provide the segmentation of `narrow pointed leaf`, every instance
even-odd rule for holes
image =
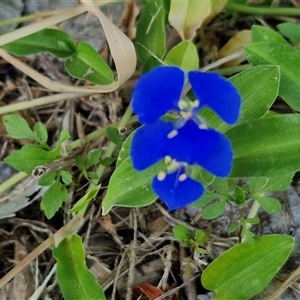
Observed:
[[[300,94],[300,70],[299,66],[300,56],[300,52],[299,50],[287,45],[271,43],[252,43],[254,44],[246,45],[245,49],[248,61],[254,66],[259,65],[275,65],[280,67],[281,78],[280,81],[279,95],[295,110],[300,110],[300,102],[298,97],[296,96]]]
[[[156,57],[162,59],[165,54],[166,49],[165,42],[166,37],[165,30],[165,18],[164,5],[162,1],[150,1],[145,3],[138,21],[135,45],[138,57],[142,62],[146,62],[150,57]]]
[[[49,53],[59,58],[66,58],[72,56],[76,52],[76,48],[74,40],[66,33],[59,30],[51,29],[43,29],[43,30],[12,42],[0,47],[8,52],[15,55],[19,56],[23,56],[35,54],[43,52]]]
[[[294,246],[294,240],[291,236],[275,234],[255,238],[253,242],[248,242],[237,245],[226,251],[209,265],[203,272],[201,280],[203,285],[206,289],[211,290],[215,293],[218,299],[227,299],[244,300],[248,299],[262,291],[276,274],[288,258]]]
[[[57,261],[57,269],[56,271],[58,283],[63,294],[64,299],[69,300],[77,299],[104,300],[106,299],[103,291],[93,274],[88,269],[85,262],[85,255],[81,237],[77,235],[66,237],[53,251],[54,256]]]

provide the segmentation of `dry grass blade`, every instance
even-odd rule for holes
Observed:
[[[51,80],[28,66],[12,56],[2,49],[0,49],[0,54],[5,60],[48,89],[53,91],[62,92],[95,93],[107,93],[116,90],[130,78],[135,70],[136,66],[136,56],[134,47],[129,38],[106,17],[93,2],[89,1],[77,7],[69,10],[58,15],[49,18],[38,23],[35,23],[14,32],[6,35],[0,38],[0,46],[8,43],[33,33],[77,15],[81,13],[86,9],[90,13],[97,16],[103,28],[105,34],[116,66],[117,74],[117,80],[111,84],[102,86],[80,87],[76,87],[69,85],[59,83]]]

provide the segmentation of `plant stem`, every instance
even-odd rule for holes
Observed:
[[[290,7],[264,7],[254,6],[244,5],[232,3],[227,3],[225,6],[226,9],[231,11],[235,11],[235,12],[253,15],[260,15],[277,16],[281,15],[286,16],[300,16],[300,8]]]
[[[24,179],[29,175],[23,172],[19,172],[11,177],[7,180],[0,184],[0,194],[1,194],[10,188],[14,186],[19,182]],[[98,139],[105,135],[107,128],[108,127],[104,127],[104,128],[99,129],[87,135],[85,141],[87,143]],[[110,126],[116,127],[120,129],[121,128],[136,122],[136,117],[130,115],[128,119],[128,117],[126,117],[127,122],[123,122],[124,118],[119,122],[109,125]],[[81,141],[80,139],[74,141],[67,146],[67,151],[72,151],[82,146]]]
[[[126,110],[124,114],[117,127],[119,130],[123,128],[127,125],[128,125],[131,119],[132,111],[131,105],[129,105]],[[88,188],[86,192],[87,193],[91,190],[97,187],[97,185],[99,182],[103,174],[106,167],[100,163],[96,171],[98,180],[96,183],[95,180],[91,181]],[[116,146],[114,143],[110,142],[102,158],[111,157]],[[78,213],[79,217],[84,215],[87,208],[88,204],[86,206],[81,209]]]
[[[19,172],[11,177],[7,180],[0,184],[0,194],[12,187],[16,185],[19,182],[24,179],[29,175],[23,172]]]

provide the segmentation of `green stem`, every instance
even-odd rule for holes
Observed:
[[[0,184],[0,194],[4,192],[14,186],[19,182],[24,179],[29,175],[23,172],[19,172],[11,177],[7,180]]]
[[[244,5],[233,3],[227,3],[225,7],[228,10],[246,14],[255,15],[277,16],[281,15],[286,16],[300,16],[300,8],[290,7],[264,7]]]
[[[23,172],[19,172],[1,184],[0,185],[0,194],[4,192],[14,186],[19,182],[24,179],[29,175]],[[102,128],[95,131],[87,135],[85,141],[87,143],[91,142],[100,138],[106,134],[107,127]],[[136,117],[131,115],[127,118],[126,116],[126,123],[124,119],[124,118],[119,122],[109,125],[110,126],[116,127],[120,129],[121,128],[134,123],[135,121],[136,123]],[[79,139],[74,141],[67,146],[67,151],[72,151],[82,146],[81,139],[80,141]]]
[[[132,118],[132,109],[130,104],[122,118],[117,127],[119,130],[125,127],[126,127],[129,123]],[[100,163],[96,171],[98,180],[96,183],[95,180],[91,181],[88,188],[86,192],[87,193],[91,190],[97,187],[97,185],[99,182],[105,170],[106,166],[105,166],[101,164]],[[110,142],[102,158],[111,157],[116,146],[114,143]],[[84,215],[88,205],[87,203],[86,206],[81,209],[78,213],[79,217]]]
[[[250,210],[248,214],[247,218],[253,218],[257,216],[258,209],[260,208],[260,205],[257,200],[254,200],[254,201]],[[249,229],[251,226],[251,224],[249,224],[249,227],[247,226]]]

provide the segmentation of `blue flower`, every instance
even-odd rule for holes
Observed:
[[[216,176],[225,177],[229,175],[232,167],[233,153],[230,141],[221,133],[206,126],[205,122],[197,113],[204,107],[208,107],[215,111],[226,123],[233,124],[238,120],[241,100],[236,88],[229,82],[217,74],[192,71],[187,74],[192,90],[197,99],[194,101],[184,98],[184,90],[186,85],[185,74],[182,70],[176,67],[157,67],[141,77],[134,90],[133,95],[132,107],[138,118],[144,125],[138,129],[133,137],[131,148],[131,157],[134,168],[141,171],[161,160],[165,159],[166,168],[159,173],[152,181],[152,187],[161,200],[165,201],[169,209],[181,208],[201,197],[204,192],[203,185],[189,176],[189,165],[198,165],[204,168]],[[160,118],[170,111],[176,111],[180,117],[174,122],[165,121]]]

